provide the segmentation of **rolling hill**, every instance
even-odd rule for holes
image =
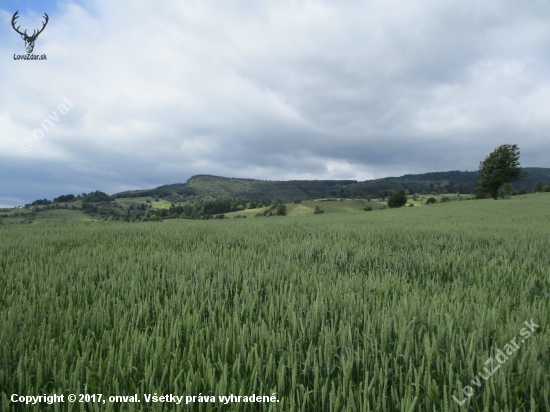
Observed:
[[[312,198],[331,197],[385,197],[395,190],[405,189],[412,193],[427,194],[432,193],[472,193],[474,189],[474,180],[477,172],[465,171],[449,171],[447,172],[434,172],[422,174],[410,174],[398,177],[390,177],[360,182],[353,180],[305,180],[273,181],[237,178],[231,178],[208,175],[197,175],[192,177],[185,183],[164,185],[154,189],[129,191],[113,194],[114,198],[157,197],[167,198],[175,201],[198,200],[210,200],[222,198],[244,198],[262,201],[279,199],[283,202],[289,202],[297,199],[304,200]],[[530,173],[525,181],[514,183],[514,189],[519,190],[523,189],[531,190],[537,181],[541,180],[546,184],[550,184],[550,168],[523,168]]]

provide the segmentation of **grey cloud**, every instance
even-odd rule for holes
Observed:
[[[360,179],[441,170],[474,170],[487,153],[502,143],[517,143],[522,150],[523,165],[548,167],[550,149],[546,133],[550,126],[548,93],[550,89],[550,5],[546,2],[519,3],[509,0],[479,2],[447,1],[333,1],[227,2],[201,1],[152,3],[137,1],[132,6],[100,0],[83,7],[73,2],[50,14],[51,25],[36,48],[48,53],[48,62],[9,61],[10,56],[21,48],[20,39],[11,32],[9,11],[0,11],[2,21],[0,54],[9,58],[0,66],[0,163],[0,204],[100,189],[110,192],[184,181],[195,173],[269,179]],[[32,133],[58,106],[64,96],[75,106],[38,142]],[[31,139],[34,147],[27,154],[19,151],[16,143],[24,138]]]

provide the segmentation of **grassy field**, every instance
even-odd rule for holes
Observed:
[[[141,205],[151,210],[170,209],[171,203],[165,199],[156,200],[150,196],[142,198],[118,198],[111,202],[105,203],[92,203],[100,209],[106,208],[118,212],[116,217],[111,214],[103,214],[99,211],[87,215],[82,209],[83,203],[80,199],[73,202],[63,202],[50,205],[53,209],[43,210],[44,206],[35,206],[31,208],[9,209],[0,212],[0,224],[37,224],[58,221],[84,222],[89,221],[104,221],[116,218],[122,218],[128,213],[134,213]],[[287,216],[302,216],[312,214],[317,206],[325,213],[329,214],[336,213],[363,212],[365,206],[370,206],[374,211],[386,208],[387,202],[374,199],[370,201],[363,199],[330,198],[305,201],[297,204],[293,203],[287,203]],[[265,207],[241,210],[233,212],[223,213],[228,218],[243,217],[252,218],[269,208]],[[423,206],[428,197],[434,197],[439,202],[443,196],[451,197],[453,200],[457,200],[456,195],[421,195],[414,201],[410,195],[407,203],[416,206]],[[471,195],[460,195],[464,200],[471,197]]]
[[[59,208],[47,210],[41,210],[44,206],[33,206],[33,208],[11,209],[0,212],[0,225],[5,224],[26,224],[47,223],[57,221],[84,222],[102,220],[100,216],[87,214],[82,211],[82,202],[80,199],[72,202],[62,202],[51,205]],[[152,198],[121,198],[105,204],[119,211],[125,212],[131,207],[135,207],[141,205],[151,205],[151,209],[170,209],[171,203],[161,198],[158,202]],[[37,208],[38,212],[32,211]]]
[[[303,201],[297,204],[293,203],[287,203],[287,216],[298,216],[313,215],[316,205],[327,214],[336,213],[363,212],[363,208],[368,205],[370,206],[375,210],[380,210],[387,203],[383,202],[349,199],[342,199],[342,201],[338,200],[319,200]],[[261,213],[269,207],[263,207],[261,208],[249,209],[240,211],[225,213],[224,215],[228,218],[233,218],[237,216],[245,216],[248,218],[253,218],[256,214]]]
[[[21,404],[9,402],[12,395],[75,394],[101,394],[106,403],[36,405],[27,410],[122,411],[546,411],[550,410],[550,221],[550,193],[499,201],[485,200],[456,202],[378,212],[330,213],[329,202],[311,202],[327,210],[323,215],[201,221],[177,219],[156,223],[61,222],[0,227],[0,386],[2,411],[24,410]],[[243,401],[224,404],[217,396],[273,395],[280,402],[252,403]],[[146,395],[156,395],[197,396],[187,406],[147,401]],[[137,394],[141,403],[109,403],[109,396]],[[538,326],[527,339],[521,332],[532,319]],[[499,350],[510,352],[502,365],[498,361]]]

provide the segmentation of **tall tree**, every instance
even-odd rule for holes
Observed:
[[[480,164],[476,179],[476,187],[479,192],[490,194],[495,200],[498,198],[498,191],[503,184],[519,180],[523,180],[526,176],[527,172],[523,171],[519,163],[520,151],[517,145],[504,144],[500,146],[487,156]]]

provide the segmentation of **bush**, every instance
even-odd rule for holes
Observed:
[[[279,204],[279,205],[276,210],[276,215],[279,216],[285,216],[287,212],[287,206],[283,204]]]
[[[89,214],[98,212],[98,207],[94,205],[85,203],[84,204],[83,202],[82,207],[83,212]]]
[[[295,198],[294,203],[297,204],[301,203],[301,200],[300,199],[296,199]]]
[[[215,219],[225,219],[225,215],[223,214],[219,214],[215,216]]]
[[[525,189],[521,189],[518,193],[520,195],[524,195],[528,193]]]
[[[414,204],[411,203],[411,204],[406,205],[409,207],[414,207]]]
[[[543,188],[543,192],[550,192],[550,185],[545,185]]]
[[[542,180],[539,180],[535,185],[533,190],[538,193],[543,191],[544,185]]]
[[[148,220],[150,222],[161,222],[162,220],[159,216],[155,215],[151,215]]]
[[[372,207],[370,206],[365,206],[363,210],[366,211],[372,211]]]
[[[451,199],[449,197],[445,196],[443,196],[440,201],[442,202],[440,203],[445,203],[450,201]]]
[[[314,214],[323,214],[324,212],[324,211],[320,209],[318,205],[317,205],[314,211]]]
[[[426,200],[426,204],[434,204],[438,201],[433,197],[431,197]]]
[[[404,190],[399,190],[388,198],[387,205],[391,208],[398,208],[404,206],[407,202],[407,197]]]

